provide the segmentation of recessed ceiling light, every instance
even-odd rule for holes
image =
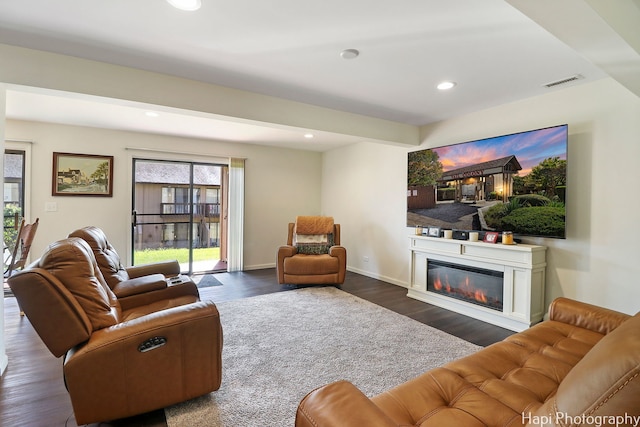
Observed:
[[[195,11],[201,8],[201,0],[166,0],[173,6],[181,10],[190,11]]]
[[[443,81],[437,85],[437,89],[442,90],[448,90],[456,86],[456,83],[455,82],[447,81]]]
[[[304,136],[305,138],[310,139],[314,138],[314,135],[310,133],[306,133],[308,134],[304,134]]]
[[[152,111],[149,111],[145,112],[145,114],[147,117],[157,117],[160,115],[157,113]]]
[[[357,57],[358,57],[360,52],[356,49],[346,49],[341,52],[340,55],[343,59],[353,59]]]

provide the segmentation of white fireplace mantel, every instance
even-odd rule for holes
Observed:
[[[466,315],[512,330],[519,332],[540,321],[545,313],[544,296],[546,257],[546,247],[542,246],[521,244],[507,245],[428,237],[415,235],[410,237],[411,271],[411,281],[407,295],[412,298]],[[500,311],[433,292],[427,291],[427,271],[429,260],[435,260],[484,269],[503,272],[503,309]]]

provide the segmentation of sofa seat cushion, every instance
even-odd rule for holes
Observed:
[[[469,356],[449,363],[373,398],[374,403],[398,425],[425,426],[461,425],[468,426],[497,426],[522,425],[522,413],[535,411],[554,395],[559,385],[579,361],[603,338],[602,334],[582,328],[553,321],[546,321]]]
[[[297,254],[297,255],[290,257],[284,259],[284,269],[287,275],[316,275],[337,274],[340,270],[340,266],[339,259],[328,254],[317,255]]]

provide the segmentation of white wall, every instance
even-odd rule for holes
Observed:
[[[409,149],[365,143],[324,153],[322,210],[330,213],[343,223],[344,244],[348,250],[348,263],[351,270],[407,286],[409,279],[408,235],[412,232],[406,225],[406,152],[565,123],[569,124],[567,227],[567,239],[525,239],[526,243],[547,245],[547,263],[546,303],[560,295],[630,313],[640,312],[640,255],[639,197],[636,190],[640,155],[640,99],[611,79],[603,79],[593,83],[555,91],[550,94],[482,111],[422,128],[423,141],[421,147]],[[369,257],[369,263],[363,261],[364,255]]]
[[[39,256],[50,242],[63,238],[71,231],[87,225],[95,225],[103,228],[120,255],[129,259],[128,245],[130,229],[132,156],[147,158],[166,158],[201,161],[215,161],[221,157],[245,157],[245,226],[244,259],[245,269],[274,267],[277,246],[286,243],[287,224],[300,214],[316,214],[320,212],[320,195],[322,154],[315,152],[266,147],[254,145],[182,138],[72,126],[12,120],[6,120],[6,139],[32,140],[32,175],[31,210],[28,214],[31,219],[40,218],[40,224],[32,248],[32,258]],[[114,155],[114,186],[113,197],[87,197],[51,196],[52,152]],[[197,153],[181,155],[152,152],[139,152],[126,149],[131,147]],[[56,202],[57,212],[45,212],[46,202]]]
[[[377,278],[388,282],[405,286],[408,280],[408,243],[406,223],[406,150],[392,146],[373,143],[362,143],[326,152],[324,156],[322,179],[322,209],[324,214],[333,216],[335,221],[341,224],[341,244],[347,248],[347,262],[349,270]]]

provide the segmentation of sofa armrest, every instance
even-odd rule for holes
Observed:
[[[222,351],[223,337],[218,310],[212,301],[202,301],[156,312],[94,332],[88,342],[69,351],[64,362],[64,375],[78,424],[86,424],[107,419],[121,418],[161,408],[217,390],[220,386],[222,375]]]
[[[631,316],[623,313],[567,298],[561,297],[556,299],[551,303],[549,311],[550,320],[552,320],[576,326],[594,331],[603,334],[607,334],[616,328]]]
[[[398,427],[395,423],[386,416],[378,407],[353,384],[346,381],[339,381],[314,390],[304,397],[297,409],[295,427],[359,427],[363,426],[372,427]]]
[[[343,283],[345,279],[346,274],[346,270],[347,258],[346,248],[336,245],[329,248],[329,255],[338,258],[340,267],[339,272],[338,283]]]
[[[288,245],[284,245],[279,247],[278,252],[278,259],[282,259],[284,258],[293,256],[297,254],[297,248],[294,246]]]
[[[192,281],[188,281],[158,289],[121,298],[118,298],[122,311],[126,311],[135,308],[155,303],[164,300],[168,300],[180,298],[186,296],[190,296],[194,297],[194,301],[199,300],[199,292],[196,284]]]
[[[343,260],[345,265],[346,265],[346,250],[344,247],[340,246],[333,246],[329,248],[329,255],[340,258],[341,262],[341,264]]]
[[[637,401],[640,394],[640,312],[626,321],[613,331],[602,338],[566,375],[553,396],[531,414],[528,427],[535,427],[541,425],[533,421],[547,418],[546,427],[573,425],[570,421],[588,415],[595,420],[616,415],[620,421],[608,423],[611,425],[637,425],[640,418],[640,406]],[[580,425],[598,425],[589,423]],[[607,425],[606,421],[599,425]],[[556,416],[549,417],[549,413]]]
[[[291,257],[297,254],[297,248],[291,245],[283,245],[278,248],[276,264],[277,275],[278,279],[278,283],[284,284],[284,262],[285,258]]]
[[[155,331],[154,333],[167,328],[179,327],[190,321],[198,319],[212,318],[219,322],[219,315],[216,305],[211,301],[199,301],[197,302],[156,312],[114,325],[94,332],[88,342],[82,346],[73,350],[75,358],[78,354],[93,352],[98,349],[103,349],[107,346],[113,345],[118,346],[124,344],[124,340],[128,340],[133,337],[135,341],[144,341],[139,337],[146,332]]]
[[[137,277],[122,281],[115,285],[113,289],[112,289],[117,298],[123,298],[156,290],[167,288],[167,282],[164,275],[160,274],[153,274],[151,275]]]
[[[130,266],[125,268],[130,278],[134,278],[144,276],[155,274],[161,274],[167,277],[172,277],[180,274],[180,266],[177,260],[171,260],[169,261],[165,261],[135,266]]]

